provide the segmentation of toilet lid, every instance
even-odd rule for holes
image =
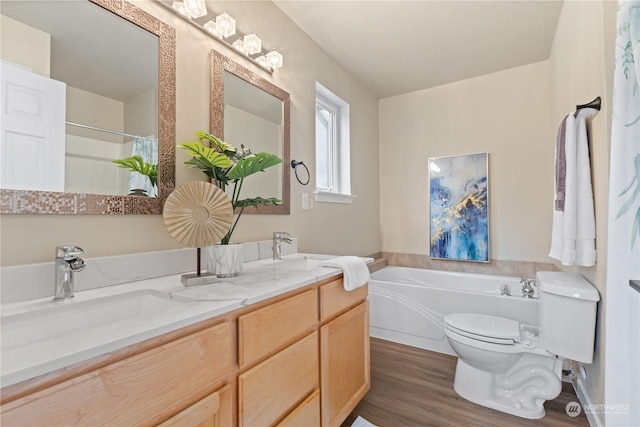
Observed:
[[[471,313],[454,313],[445,316],[444,321],[446,325],[461,334],[469,337],[478,336],[479,339],[495,339],[491,342],[506,343],[513,343],[521,341],[520,330],[520,325],[518,321],[494,316]]]

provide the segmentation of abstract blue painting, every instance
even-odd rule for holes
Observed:
[[[489,262],[488,191],[488,153],[477,153],[465,155],[431,158],[429,160],[430,208],[430,258]]]

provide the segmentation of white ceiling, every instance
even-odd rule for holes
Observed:
[[[420,0],[408,1],[391,0],[325,1],[297,1],[275,0],[275,4],[326,51],[340,65],[363,82],[380,98],[411,92],[548,59],[562,4],[561,0],[513,0],[491,1]]]

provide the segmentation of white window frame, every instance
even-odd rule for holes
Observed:
[[[351,194],[350,169],[350,117],[349,104],[334,94],[320,83],[316,82],[316,111],[318,106],[326,110],[331,114],[333,132],[330,136],[329,159],[329,188],[321,188],[316,185],[315,200],[319,202],[340,203],[353,203],[355,196]]]

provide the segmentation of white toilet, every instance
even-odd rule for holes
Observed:
[[[563,360],[568,359],[591,364],[593,356],[597,301],[599,297],[597,290],[580,275],[560,272],[537,272],[536,281],[539,286],[539,299],[538,303],[539,325],[523,325],[515,320],[488,315],[468,313],[453,313],[444,317],[445,333],[451,346],[458,356],[454,385],[455,391],[464,398],[480,405],[525,418],[536,419],[545,416],[544,401],[556,398],[561,392],[561,379]]]

